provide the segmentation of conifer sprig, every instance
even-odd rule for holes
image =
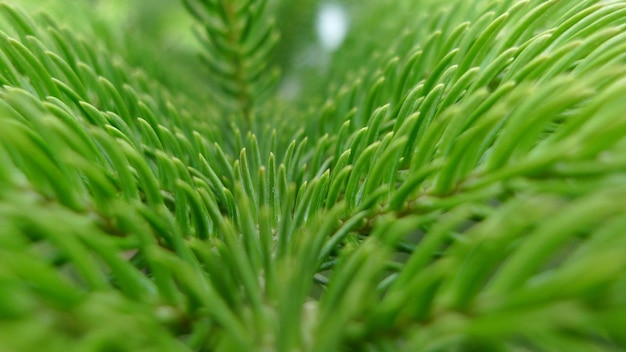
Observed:
[[[189,11],[204,28],[196,34],[205,49],[202,56],[211,73],[210,85],[214,87],[214,93],[220,95],[214,99],[215,103],[222,105],[226,113],[237,113],[247,124],[261,103],[270,95],[278,78],[278,70],[270,66],[270,58],[279,36],[274,24],[267,14],[267,0],[256,1],[248,0],[183,0],[185,5]]]
[[[33,18],[8,5],[0,5],[0,306],[0,350],[155,351],[540,351],[580,350],[618,351],[626,348],[625,206],[626,76],[626,1],[386,1],[361,7],[343,52],[338,50],[328,71],[340,88],[319,91],[327,103],[304,112],[270,99],[262,106],[269,74],[237,80],[236,67],[258,69],[268,64],[275,31],[267,23],[263,1],[188,1],[187,7],[205,27],[206,52],[214,68],[211,93],[227,92],[231,99],[216,98],[206,106],[176,94],[124,60],[125,50],[112,42],[97,44],[44,17]],[[358,36],[374,19],[383,19],[370,41]],[[281,124],[305,126],[292,136]],[[223,130],[235,114],[241,128]]]

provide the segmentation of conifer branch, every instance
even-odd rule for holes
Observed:
[[[271,55],[279,36],[273,22],[266,16],[267,0],[258,1],[246,0],[184,0],[185,6],[204,28],[202,32],[196,32],[206,51],[202,56],[212,75],[212,86],[217,89],[216,93],[227,101],[217,100],[227,112],[234,109],[243,119],[247,125],[255,111],[272,90],[277,78],[276,73],[270,66]]]
[[[361,2],[353,15],[351,36],[335,54],[327,71],[336,84],[320,83],[318,70],[303,68],[302,79],[325,103],[311,96],[307,112],[271,96],[270,57],[277,33],[265,18],[267,1],[223,0],[185,0],[188,10],[202,25],[206,62],[212,73],[213,103],[171,93],[181,81],[189,85],[187,92],[206,88],[190,78],[154,80],[141,67],[164,64],[163,75],[200,68],[173,55],[164,61],[112,40],[107,30],[86,37],[71,25],[61,27],[50,17],[32,17],[9,5],[0,3],[0,351],[403,351],[626,351],[626,203],[626,33],[626,1],[474,0]],[[250,125],[256,128],[223,130],[224,124]],[[100,24],[119,32],[119,22]],[[152,39],[158,48],[165,40],[155,35]],[[289,125],[305,126],[291,135]],[[290,119],[277,120],[287,108]]]

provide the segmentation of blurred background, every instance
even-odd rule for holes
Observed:
[[[47,13],[57,24],[67,27],[75,33],[91,41],[97,40],[109,50],[133,66],[140,67],[151,76],[174,90],[180,90],[186,94],[197,95],[197,89],[203,78],[197,71],[202,69],[196,55],[200,49],[192,33],[192,20],[178,0],[5,0],[9,4],[21,8],[31,15],[38,16]]]
[[[119,27],[127,34],[142,35],[163,41],[175,43],[179,45],[188,46],[193,43],[189,30],[192,23],[190,18],[186,13],[180,1],[174,0],[4,0],[10,4],[22,8],[31,14],[39,12],[45,12],[49,14],[58,22],[78,30],[92,31],[94,27],[106,22]]]
[[[140,67],[153,77],[172,89],[181,91],[193,98],[203,98],[203,81],[209,77],[198,56],[202,49],[193,34],[193,28],[199,26],[186,11],[181,0],[3,0],[33,15],[41,12],[49,14],[57,23],[65,26],[91,40],[98,40],[133,66]],[[392,17],[388,23],[381,23],[382,11],[403,2],[388,0],[302,0],[295,1],[269,0],[269,13],[275,18],[281,37],[271,63],[282,71],[282,80],[279,86],[280,97],[286,100],[296,101],[303,96],[310,102],[312,94],[323,100],[330,90],[338,88],[330,82],[341,82],[346,72],[355,71],[368,60],[362,53],[372,54],[377,49],[385,50],[390,41],[381,42],[377,40],[386,27],[401,25],[401,21]],[[368,32],[367,36],[351,36],[360,32]],[[332,60],[337,55],[342,56],[342,60]]]
[[[30,14],[42,12],[48,13],[58,23],[66,26],[73,30],[85,33],[85,37],[106,40],[108,45],[126,50],[125,59],[147,68],[151,73],[163,78],[163,69],[170,71],[166,76],[176,76],[192,80],[199,75],[191,69],[194,65],[198,65],[197,54],[201,49],[194,37],[192,29],[195,24],[179,0],[5,0],[5,2],[23,9]],[[300,64],[296,61],[303,61],[302,54],[310,43],[317,42],[315,31],[315,21],[323,4],[318,1],[309,0],[291,1],[270,1],[270,12],[275,15],[278,26],[281,32],[281,40],[274,59],[283,70]],[[179,71],[180,66],[186,69],[172,75],[171,70]],[[145,58],[146,52],[152,52],[152,58]],[[339,47],[337,39],[329,45]],[[151,64],[153,60],[158,62],[158,68]]]

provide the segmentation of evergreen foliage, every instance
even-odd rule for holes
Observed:
[[[0,4],[0,351],[621,351],[626,349],[626,11],[626,0],[393,0],[344,2],[352,11],[350,35],[324,70],[294,64],[309,34],[289,32],[293,22],[308,16],[290,1],[184,0],[182,4],[196,22],[202,60],[193,60],[190,46],[163,52],[163,36],[154,32],[126,33],[121,25],[85,8],[86,22],[96,24],[83,34],[84,23],[61,26],[48,15],[31,16],[10,5]],[[279,68],[302,83],[301,94],[293,100],[283,98],[277,89]],[[315,8],[316,1],[304,1],[303,8]]]

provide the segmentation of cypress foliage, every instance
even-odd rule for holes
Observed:
[[[291,1],[183,0],[180,5],[195,22],[200,53],[183,46],[164,52],[163,35],[156,32],[126,33],[121,22],[102,18],[84,6],[85,22],[60,26],[52,16],[28,14],[11,5],[0,3],[0,351],[619,351],[626,349],[626,46],[626,1],[578,0],[390,0],[342,3],[351,13],[349,37],[321,69],[296,63],[311,34],[290,32],[294,22],[312,20]],[[288,99],[278,86],[292,79],[300,84],[300,93]],[[306,0],[306,10],[320,4]]]

